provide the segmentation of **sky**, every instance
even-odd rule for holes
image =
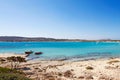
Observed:
[[[40,37],[59,38],[78,39],[120,39],[120,0],[0,0],[0,36],[15,36],[34,37]]]

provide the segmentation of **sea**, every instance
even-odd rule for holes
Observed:
[[[7,53],[11,54],[12,53],[20,54],[24,54],[25,51],[30,51],[32,50],[33,52],[34,53],[29,56],[29,59],[36,59],[34,58],[43,59],[54,59],[52,60],[57,59],[61,60],[64,59],[62,60],[69,59],[78,59],[80,60],[87,59],[85,60],[90,59],[103,58],[116,57],[120,57],[120,42],[0,42],[0,54],[4,54]],[[36,52],[41,52],[44,54],[38,55],[33,54]]]

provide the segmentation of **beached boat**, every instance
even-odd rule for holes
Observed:
[[[33,51],[27,51],[24,53],[28,55],[33,53]]]
[[[35,55],[40,55],[44,53],[41,52],[35,52]]]

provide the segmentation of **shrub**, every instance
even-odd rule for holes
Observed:
[[[32,80],[26,77],[25,76],[23,72],[15,70],[16,69],[12,69],[0,67],[0,80]]]
[[[93,67],[89,66],[87,66],[86,69],[89,70],[93,70]]]
[[[16,56],[10,56],[12,57],[7,57],[7,59],[10,63],[11,61],[11,68],[13,68],[17,69],[20,63],[25,62],[26,62],[25,58],[19,56],[15,57]]]
[[[25,74],[21,71],[18,71],[14,69],[12,69],[0,67],[0,73],[14,73]]]
[[[6,73],[0,73],[0,80],[32,80],[30,79],[29,79],[26,77],[22,75],[13,73],[12,74]]]

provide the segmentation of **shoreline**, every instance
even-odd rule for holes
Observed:
[[[73,61],[69,60],[30,60],[24,63],[21,63],[19,69],[23,71],[26,75],[28,77],[34,80],[40,80],[38,79],[43,80],[120,80],[120,57],[117,58],[115,57],[111,58],[104,58],[98,59],[84,60],[80,61],[82,60]],[[22,56],[24,55],[9,54],[9,56],[6,54],[4,55],[0,55],[0,59],[1,58],[5,57],[4,58],[11,56]],[[3,62],[0,66],[1,67],[6,67],[10,66],[10,63],[8,62],[4,63]]]
[[[1,57],[5,58],[13,56],[17,56],[24,57],[26,56],[23,54],[10,53],[0,53],[0,58],[3,58]]]
[[[42,56],[41,55],[32,57],[31,56],[27,57],[26,56],[24,53],[19,54],[15,53],[0,53],[0,58],[3,58],[1,57],[5,58],[13,56],[17,57],[15,56],[18,56],[23,57],[30,60],[36,60],[49,61],[82,61],[93,60],[106,59],[115,58],[119,58],[120,56],[115,56],[117,55],[111,56],[113,55],[107,56],[109,55],[104,55],[104,57],[99,55],[97,56],[92,55],[94,56],[78,56],[80,55],[76,56],[58,56],[54,57]]]

